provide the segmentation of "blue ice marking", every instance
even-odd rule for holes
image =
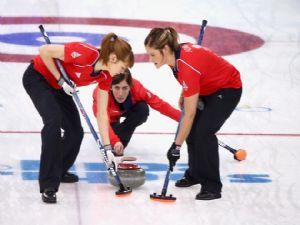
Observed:
[[[236,111],[247,112],[268,112],[272,111],[272,109],[268,107],[252,107],[243,106],[235,108]]]
[[[38,160],[21,160],[20,163],[21,171],[22,169],[21,175],[23,180],[38,180],[39,171],[40,161]],[[76,168],[74,164],[70,169],[69,171],[73,172],[76,171]]]
[[[107,170],[104,163],[84,162],[83,164],[84,168],[84,176],[80,177],[80,180],[85,181],[92,184],[99,183],[108,183]],[[227,176],[231,183],[265,183],[272,182],[268,174],[231,174]],[[145,170],[146,174],[146,180],[151,181],[160,179],[161,176],[164,176],[166,171],[168,167],[168,164],[160,163],[139,163],[140,166]],[[24,180],[38,180],[38,176],[40,163],[39,160],[20,160],[21,170],[21,175]],[[183,171],[185,171],[188,165],[184,163],[178,163],[174,169],[170,176],[170,180],[173,181],[180,179],[183,175]],[[0,165],[0,175],[13,175],[12,167],[8,165]],[[72,172],[76,172],[77,166],[73,165],[70,170]]]
[[[84,167],[86,171],[106,171],[107,169],[105,164],[103,163],[84,163]]]
[[[269,178],[269,175],[267,174],[232,174],[227,176],[231,178],[230,181],[230,182],[235,183],[265,183],[272,182],[272,180],[267,178]]]
[[[12,168],[12,167],[8,165],[0,164],[0,175],[6,176],[7,175],[13,175],[13,172],[9,170],[13,169]]]

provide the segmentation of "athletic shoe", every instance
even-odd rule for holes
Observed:
[[[204,191],[199,191],[201,192],[196,195],[196,200],[209,200],[220,199],[221,197],[221,193],[215,193],[208,191],[202,190]]]
[[[74,183],[79,181],[79,177],[77,175],[67,172],[62,176],[61,181],[63,183]]]
[[[182,179],[176,181],[175,186],[178,187],[189,187],[194,185],[199,184],[199,182],[192,178],[184,176]]]
[[[43,191],[42,196],[42,200],[46,203],[56,203],[56,189],[51,187],[50,187],[48,188],[47,188]]]

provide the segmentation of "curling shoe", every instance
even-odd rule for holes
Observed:
[[[52,187],[48,187],[50,188],[47,188],[43,191],[42,196],[42,198],[43,202],[48,203],[56,203],[56,189]]]
[[[77,175],[67,172],[64,174],[63,175],[61,179],[61,182],[64,183],[74,183],[79,181],[79,177]]]
[[[182,179],[176,181],[175,186],[178,187],[189,187],[200,183],[194,179],[193,178],[184,176]]]
[[[221,197],[221,193],[216,193],[204,190],[203,191],[199,191],[201,192],[196,195],[196,200],[209,200],[220,199]]]

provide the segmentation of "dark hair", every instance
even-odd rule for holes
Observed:
[[[109,33],[102,39],[100,47],[101,50],[100,59],[106,66],[109,60],[109,56],[111,53],[115,53],[118,60],[120,60],[126,63],[130,68],[133,66],[134,62],[134,55],[132,51],[132,49],[129,43],[124,40],[120,38],[114,33]]]
[[[178,35],[175,29],[171,27],[168,27],[164,28],[153,28],[147,36],[144,42],[144,45],[158,50],[162,50],[166,44],[167,45],[168,45],[172,51],[179,49],[178,36]]]
[[[124,79],[131,88],[132,84],[132,77],[131,73],[129,69],[127,69],[122,73],[118,74],[112,77],[112,81],[111,85],[116,85],[123,81]]]

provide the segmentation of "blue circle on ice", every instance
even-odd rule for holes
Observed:
[[[99,46],[102,39],[105,35],[105,34],[88,33],[74,32],[47,32],[53,44],[62,44],[68,42],[85,42],[91,44],[95,46]],[[36,32],[24,32],[22,33],[1,34],[0,37],[0,42],[11,44],[23,45],[34,46],[39,46],[45,43],[44,39],[41,34],[42,33]]]

